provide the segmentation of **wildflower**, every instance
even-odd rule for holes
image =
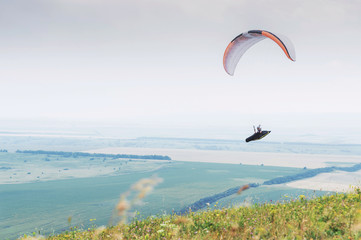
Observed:
[[[112,236],[112,239],[117,240],[122,240],[123,239],[123,235],[121,234],[116,234]]]
[[[22,239],[26,240],[41,240],[46,238],[40,235],[38,236],[24,236],[26,237]]]
[[[68,224],[71,225],[72,217],[73,216],[69,216],[68,219]]]
[[[124,196],[122,196],[120,201],[117,205],[116,208],[118,212],[118,215],[122,216],[123,214],[124,216],[125,211],[129,209],[130,207],[129,203],[127,201]]]
[[[105,226],[101,226],[97,228],[94,233],[96,236],[101,234],[102,233],[106,230],[106,227]]]
[[[174,223],[178,225],[181,224],[186,224],[191,223],[191,220],[188,218],[181,216],[177,218],[174,222]]]
[[[154,186],[155,186],[163,181],[163,179],[155,176],[151,178],[149,178],[141,179],[130,188],[133,190],[135,190],[140,192],[144,192],[146,193],[152,190]]]
[[[245,190],[249,189],[249,185],[247,184],[245,185],[243,185],[237,192],[237,194],[241,194],[241,192],[243,192]]]

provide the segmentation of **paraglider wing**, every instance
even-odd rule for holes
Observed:
[[[272,40],[278,44],[290,60],[295,61],[296,59],[294,47],[291,41],[286,37],[279,34],[276,35],[270,32],[261,30],[250,30],[252,31],[245,32],[239,35],[232,40],[227,47],[224,54],[223,59],[223,63],[225,71],[230,75],[233,76],[237,65],[240,59],[247,50],[258,42],[266,38],[268,38]]]
[[[255,133],[251,136],[249,137],[244,141],[248,142],[262,139],[263,138],[268,135],[271,131],[263,131]]]

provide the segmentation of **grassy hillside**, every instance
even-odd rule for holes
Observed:
[[[90,229],[79,229],[75,227],[66,232],[46,238],[51,240],[74,239],[190,239],[361,239],[361,190],[356,188],[354,193],[329,195],[313,199],[308,199],[301,194],[298,199],[291,199],[288,203],[272,202],[261,205],[257,204],[246,207],[240,207],[216,209],[210,209],[218,206],[210,206],[208,210],[197,212],[191,212],[185,215],[172,215],[152,217],[142,220],[134,220],[128,224],[121,223],[116,226],[108,228],[101,227]],[[25,236],[21,239],[42,239],[42,237],[33,237]],[[119,203],[118,210],[125,210],[124,206]]]

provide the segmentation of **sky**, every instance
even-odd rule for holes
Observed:
[[[319,120],[314,129],[322,125],[328,128],[345,124],[361,133],[361,127],[356,125],[354,116],[361,116],[360,76],[361,2],[357,0],[270,1],[234,0],[29,0],[0,0],[0,72],[1,92],[0,96],[1,120],[108,121],[132,124],[151,124],[161,126],[165,124],[197,126],[205,124],[229,127],[239,125],[246,126],[260,122],[267,125],[267,118],[276,124],[279,115],[284,117],[279,126],[291,121],[293,126],[309,126],[309,121]],[[270,40],[266,39],[249,49],[240,61],[233,78],[225,73],[222,62],[224,50],[230,41],[240,33],[255,29],[262,29],[287,36],[295,45],[297,62],[289,61],[279,47]],[[339,120],[332,118],[327,116],[338,116]]]

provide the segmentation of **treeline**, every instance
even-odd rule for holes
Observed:
[[[321,173],[328,173],[332,172],[336,170],[350,172],[355,172],[361,170],[361,163],[360,163],[350,167],[337,167],[333,166],[333,167],[318,168],[304,171],[304,172],[298,174],[287,176],[275,178],[264,182],[263,185],[266,185],[281,184],[299,180],[313,177]]]
[[[0,152],[8,152],[8,150],[4,149],[0,149]]]
[[[138,159],[159,160],[170,160],[172,159],[168,156],[158,155],[143,155],[123,154],[114,154],[94,153],[74,152],[53,151],[35,150],[26,150],[20,151],[22,150],[17,150],[16,153],[37,154],[53,155],[65,157],[71,157],[75,158],[80,157],[91,157],[108,158],[117,159],[117,158]]]
[[[190,211],[194,212],[203,208],[221,199],[232,195],[238,192],[240,188],[240,186],[238,186],[229,189],[221,193],[220,193],[207,197],[201,199],[192,204],[185,207],[180,210],[177,214],[186,214]],[[260,184],[256,183],[249,183],[248,186],[250,188],[254,188],[260,186]]]
[[[361,170],[361,163],[354,165],[350,167],[339,167],[333,166],[331,167],[319,168],[307,170],[307,169],[300,173],[288,176],[274,178],[266,181],[262,184],[256,183],[252,183],[248,184],[249,188],[253,188],[258,187],[262,185],[266,185],[283,184],[294,181],[310,178],[322,173],[329,173],[337,170],[342,171],[351,172],[355,172]],[[235,194],[239,190],[240,186],[234,187],[223,192],[207,197],[201,199],[197,201],[192,204],[185,207],[178,212],[178,214],[184,214],[189,212],[189,210],[193,211],[193,212],[201,209],[205,207],[209,204],[211,204],[221,199],[229,196]]]

